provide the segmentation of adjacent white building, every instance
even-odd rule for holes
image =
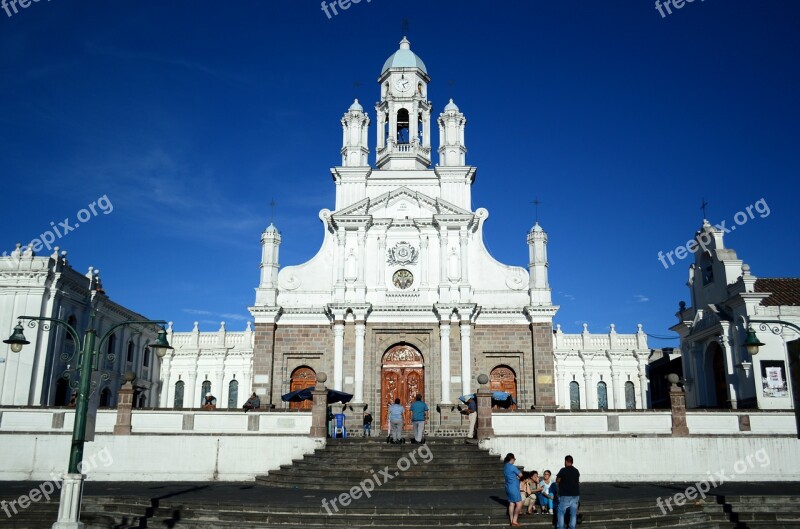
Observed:
[[[712,226],[706,221],[695,235],[694,263],[690,266],[688,284],[691,306],[682,301],[677,315],[679,323],[671,328],[680,335],[688,407],[719,407],[773,409],[790,409],[796,407],[797,396],[792,394],[791,373],[798,370],[797,359],[800,352],[800,335],[790,327],[763,322],[767,320],[778,320],[800,325],[800,278],[757,278],[733,250],[724,246],[724,232]],[[748,354],[745,344],[748,330],[751,326],[764,344],[756,356]]]
[[[22,315],[59,319],[69,323],[82,339],[89,324],[91,312],[95,312],[95,328],[100,338],[113,326],[123,321],[148,319],[112,301],[104,292],[98,271],[90,267],[86,274],[79,273],[68,264],[66,254],[56,248],[52,255],[36,256],[31,248],[18,246],[9,256],[0,257],[0,327],[4,339],[10,335]],[[23,320],[26,338],[32,343],[23,347],[21,353],[14,353],[4,344],[0,349],[0,405],[67,405],[77,383],[75,368],[77,361],[76,349],[81,347],[63,327],[55,324],[30,326]],[[117,393],[122,384],[124,372],[132,371],[135,375],[135,404],[141,407],[158,405],[160,370],[159,359],[147,346],[154,341],[157,330],[154,326],[131,325],[120,328],[100,345],[100,369],[107,377],[97,377],[95,391],[101,406],[116,405]]]

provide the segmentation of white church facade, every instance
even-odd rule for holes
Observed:
[[[353,409],[371,406],[381,421],[386,404],[398,398],[407,405],[417,393],[441,409],[451,409],[459,397],[477,390],[477,374],[490,374],[492,388],[514,393],[518,408],[621,407],[636,407],[647,407],[647,380],[643,377],[648,348],[645,334],[621,335],[567,335],[552,329],[558,307],[553,305],[548,277],[547,235],[537,223],[528,233],[528,267],[504,265],[491,257],[483,242],[483,227],[490,215],[485,208],[473,209],[471,191],[478,169],[466,164],[466,118],[452,100],[436,119],[428,95],[429,76],[423,61],[410,50],[410,43],[404,38],[399,49],[387,60],[379,77],[380,97],[372,120],[356,100],[342,118],[343,141],[340,166],[330,169],[336,192],[335,207],[319,212],[324,236],[320,250],[308,263],[280,267],[281,234],[271,224],[262,235],[261,277],[251,311],[255,323],[229,349],[237,359],[252,358],[252,366],[243,366],[238,378],[249,382],[236,387],[240,401],[253,391],[260,395],[263,406],[285,407],[280,395],[313,384],[319,371],[328,374],[328,387],[353,394]],[[164,363],[163,380],[169,389],[161,405],[174,406],[177,380],[192,384],[192,396],[182,404],[195,403],[203,391],[201,383],[212,383],[212,392],[225,403],[235,376],[222,344],[233,335],[195,332],[171,334],[177,349]],[[433,165],[432,119],[439,128],[438,164]],[[374,165],[370,164],[369,136],[377,137]],[[569,401],[577,383],[582,398]],[[252,350],[246,350],[246,340],[252,339]]]

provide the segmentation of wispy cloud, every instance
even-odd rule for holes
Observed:
[[[206,318],[200,321],[204,323],[209,323],[218,324],[222,321],[247,321],[250,319],[247,315],[234,313],[218,313],[206,310],[189,308],[183,308],[183,312],[191,315],[198,316],[214,317],[221,318],[218,320],[213,320]]]
[[[634,295],[634,298],[639,302],[647,302],[650,300],[649,297],[639,294],[638,295]]]

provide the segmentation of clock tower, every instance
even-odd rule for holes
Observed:
[[[379,80],[381,87],[381,101],[376,105],[377,129],[376,164],[379,169],[390,170],[425,170],[431,165],[430,125],[431,105],[427,98],[427,86],[430,81],[426,68],[422,60],[410,50],[410,42],[404,37],[397,51],[385,61]]]

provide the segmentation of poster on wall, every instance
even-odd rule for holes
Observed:
[[[788,397],[788,386],[785,368],[785,363],[782,361],[761,361],[761,368],[762,382],[763,392],[763,396],[771,398]]]

